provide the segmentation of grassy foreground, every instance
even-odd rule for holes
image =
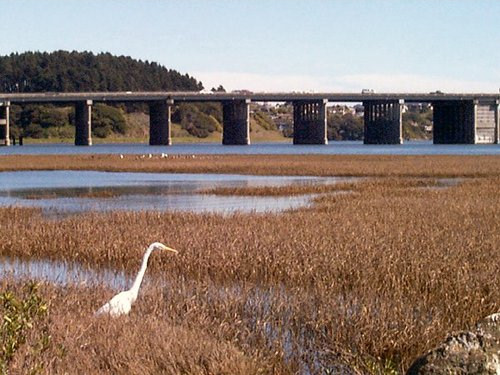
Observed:
[[[34,353],[31,347],[38,337],[34,332],[16,354],[11,365],[12,373],[25,373],[27,368],[38,368],[47,373],[284,374],[307,373],[338,373],[349,368],[350,373],[402,373],[417,356],[442,341],[448,332],[468,328],[484,316],[500,310],[500,259],[499,254],[500,232],[499,157],[274,157],[215,156],[142,159],[94,156],[54,157],[0,157],[2,168],[34,169],[63,168],[115,170],[196,171],[260,173],[374,175],[392,178],[368,180],[352,187],[352,194],[322,196],[314,207],[280,214],[239,214],[231,216],[157,213],[122,213],[77,215],[60,220],[45,218],[36,209],[0,208],[0,255],[28,258],[62,259],[96,267],[110,267],[137,272],[144,247],[152,241],[161,241],[181,251],[177,256],[153,254],[146,278],[153,281],[145,287],[129,317],[112,320],[93,318],[93,312],[115,293],[105,288],[40,286],[40,294],[48,303],[48,314],[34,325],[51,338],[47,347]],[[458,186],[442,189],[427,189],[418,181],[397,176],[470,176]],[[11,279],[1,281],[1,290],[20,291],[21,285]]]

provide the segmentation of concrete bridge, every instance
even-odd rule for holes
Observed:
[[[26,93],[8,94],[0,93],[0,143],[10,145],[9,124],[10,104],[40,103],[67,103],[75,106],[75,145],[92,145],[91,120],[92,105],[97,102],[145,102],[149,104],[150,118],[150,135],[149,144],[154,145],[170,145],[171,111],[173,104],[185,102],[218,102],[222,104],[223,114],[223,145],[250,145],[249,106],[251,102],[292,102],[294,112],[294,144],[327,144],[327,116],[326,105],[330,102],[361,102],[364,106],[364,144],[399,144],[403,143],[402,132],[402,106],[406,103],[431,103],[433,107],[433,131],[435,144],[454,144],[499,143],[500,94],[454,94],[434,93],[428,94],[406,93],[364,93],[360,94],[338,93],[211,93],[185,92],[128,92],[51,93]]]

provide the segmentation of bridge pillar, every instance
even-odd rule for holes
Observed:
[[[91,123],[92,100],[86,100],[84,101],[80,101],[75,103],[75,145],[79,145],[88,146],[92,145]]]
[[[363,102],[364,110],[364,144],[403,144],[402,131],[402,106],[404,102],[403,100],[380,101],[371,100]]]
[[[150,136],[149,141],[150,145],[172,145],[171,134],[171,108],[173,104],[173,100],[169,99],[167,100],[149,102],[150,124],[150,128],[149,132]]]
[[[325,99],[320,101],[293,101],[293,108],[294,119],[293,132],[293,144],[328,144],[327,133],[327,112],[326,108],[327,100]]]
[[[250,145],[250,109],[249,111],[250,102],[249,98],[244,100],[225,101],[222,103],[223,107],[223,136],[222,143],[225,145]]]
[[[0,142],[3,142],[3,145],[8,146],[10,145],[10,104],[9,100],[4,102],[0,102]]]
[[[433,102],[433,144],[472,144],[477,143],[476,125],[476,120],[478,108],[477,102],[472,100],[457,100],[453,101],[439,101]],[[491,136],[491,131],[486,129],[491,128],[493,132],[492,138],[494,138],[495,126],[495,114],[493,111],[493,121],[490,125],[490,118],[485,119],[486,126],[485,131],[481,131],[481,140],[484,134]],[[480,110],[481,114],[485,109],[486,117],[490,117],[489,114],[490,110],[481,106]]]
[[[495,104],[496,104],[496,115],[495,122],[496,120],[495,135],[495,142],[496,144],[500,144],[500,100],[497,100]]]
[[[491,101],[493,102],[477,101],[474,102],[475,108],[475,143],[490,144],[498,143],[498,110],[499,106],[498,101]]]

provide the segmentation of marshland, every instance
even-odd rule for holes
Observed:
[[[187,212],[92,212],[53,218],[36,208],[0,207],[0,256],[11,259],[62,262],[131,279],[139,268],[143,252],[150,242],[160,241],[180,251],[176,254],[153,253],[140,295],[130,314],[121,318],[94,317],[94,312],[118,291],[116,284],[80,282],[56,283],[42,280],[30,285],[28,278],[3,273],[0,282],[2,314],[23,310],[26,323],[14,346],[2,348],[3,364],[13,373],[39,372],[44,373],[285,374],[403,374],[413,360],[443,340],[449,332],[470,328],[480,319],[500,310],[500,245],[500,161],[498,156],[201,155],[174,155],[143,158],[139,155],[75,155],[45,156],[0,156],[0,171],[41,170],[83,170],[170,173],[224,173],[262,175],[363,177],[357,181],[331,185],[320,185],[211,189],[210,194],[278,196],[317,194],[313,205],[277,213],[198,214]],[[447,178],[458,183],[444,184],[439,180]],[[3,343],[9,333],[3,330]]]

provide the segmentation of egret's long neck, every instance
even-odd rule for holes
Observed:
[[[144,255],[142,262],[141,267],[132,286],[130,290],[131,291],[135,301],[136,297],[137,298],[139,290],[140,287],[145,273],[147,268],[148,260],[153,249],[152,248],[148,248]]]

